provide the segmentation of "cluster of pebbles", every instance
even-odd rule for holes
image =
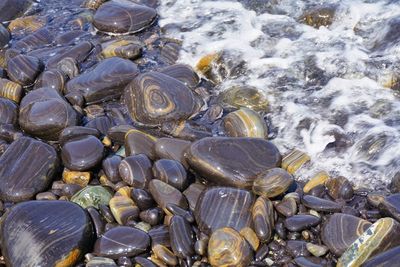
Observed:
[[[258,89],[251,87],[234,87],[220,94],[215,92],[215,84],[226,75],[240,70],[240,64],[233,64],[220,53],[206,56],[197,64],[197,72],[188,66],[175,63],[178,58],[180,42],[163,36],[157,24],[156,2],[152,1],[122,1],[88,0],[52,1],[34,4],[27,0],[4,0],[0,5],[0,151],[1,263],[7,266],[307,266],[396,266],[400,253],[400,177],[395,177],[390,188],[392,194],[356,188],[344,177],[331,177],[325,172],[318,173],[307,183],[296,181],[294,173],[311,159],[296,149],[283,156],[270,139],[268,122],[263,117],[268,109],[268,100]]]

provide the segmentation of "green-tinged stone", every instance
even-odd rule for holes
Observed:
[[[88,186],[79,191],[74,195],[72,196],[71,201],[78,204],[84,208],[91,206],[98,208],[100,204],[108,205],[111,198],[112,198],[112,194],[109,190],[102,186]]]
[[[344,253],[339,259],[336,267],[352,267],[361,266],[365,262],[372,257],[377,254],[385,251],[396,246],[400,245],[400,224],[393,219],[388,217],[380,219],[369,227]]]

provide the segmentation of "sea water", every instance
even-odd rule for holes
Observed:
[[[221,1],[187,0],[162,0],[159,9],[160,23],[167,35],[184,41],[179,62],[194,66],[203,55],[221,51],[229,51],[235,58],[246,62],[246,69],[241,76],[224,80],[217,88],[220,92],[234,85],[250,85],[259,88],[269,100],[270,106],[266,118],[271,122],[270,131],[276,133],[272,140],[284,154],[294,148],[304,151],[311,157],[311,163],[294,174],[299,179],[308,179],[319,170],[325,170],[333,176],[343,175],[359,187],[380,188],[387,184],[400,169],[400,101],[398,88],[393,85],[400,75],[400,1],[354,1],[243,0]],[[330,26],[315,28],[304,24],[299,18],[305,13],[324,5],[334,5],[336,10],[334,20]]]

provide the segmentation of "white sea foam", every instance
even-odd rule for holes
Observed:
[[[244,75],[233,80],[226,81],[220,86],[221,90],[235,83],[245,83],[262,89],[271,102],[270,117],[274,127],[278,127],[278,133],[274,141],[283,153],[294,147],[304,150],[312,157],[312,164],[295,174],[299,178],[307,178],[317,171],[323,169],[334,175],[344,175],[360,186],[379,187],[389,182],[392,176],[400,170],[400,100],[393,90],[383,87],[398,71],[400,55],[400,43],[394,42],[382,47],[382,40],[390,29],[390,23],[400,15],[400,3],[381,0],[373,1],[350,0],[318,2],[338,5],[335,20],[330,27],[313,28],[298,22],[298,17],[315,2],[290,0],[264,1],[265,6],[258,5],[254,10],[246,9],[241,2],[257,2],[257,0],[219,1],[187,0],[160,0],[161,27],[173,24],[181,27],[166,27],[168,35],[183,40],[183,49],[180,56],[180,61],[194,66],[202,56],[216,51],[229,50],[237,52],[247,63],[249,71]],[[313,84],[312,75],[319,70],[326,83]],[[381,44],[381,49],[374,49],[377,44]]]

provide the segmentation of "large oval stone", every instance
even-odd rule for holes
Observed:
[[[67,83],[66,86],[65,94],[72,93],[78,93],[83,96],[88,104],[100,102],[120,97],[123,91],[123,88],[139,74],[137,66],[132,61],[116,57],[113,57],[102,61],[92,70],[82,74],[76,77]]]
[[[4,154],[0,158],[0,200],[16,202],[27,200],[32,198],[38,193],[46,190],[51,182],[59,164],[59,161],[56,150],[51,146],[43,142],[27,137],[21,137],[10,145]]]
[[[251,212],[251,208],[254,202],[254,196],[248,190],[225,187],[214,187],[206,190],[201,194],[199,199],[197,202],[194,213],[196,221],[200,230],[208,234],[210,234],[219,228],[230,227],[239,232],[243,229],[251,226],[252,217]]]
[[[111,1],[100,6],[100,7],[95,14],[93,24],[99,31],[111,33],[132,33],[140,31],[149,26],[153,22],[157,15],[156,11],[152,8],[142,5],[131,3],[124,3]]]
[[[269,169],[279,166],[281,163],[281,156],[275,145],[270,142],[263,139],[255,138],[240,138],[218,137],[210,137],[194,142],[188,150],[186,156],[190,166],[201,175],[208,180],[217,184],[222,185],[231,186],[250,189],[257,174]]]
[[[1,227],[1,250],[7,266],[75,266],[84,255],[91,250],[94,239],[94,234],[91,220],[86,212],[76,204],[65,201],[48,201],[30,201],[18,204],[12,208],[10,212],[6,215]]]
[[[338,256],[342,255],[345,250],[372,224],[367,221],[357,217],[347,214],[335,213],[325,222],[322,228],[321,235],[322,240],[325,245],[329,248],[331,252]]]
[[[196,107],[196,103],[192,91],[181,82],[171,77],[161,73],[155,72],[148,72],[135,78],[133,82],[128,85],[125,92],[125,97],[129,112],[132,119],[140,123],[152,125],[157,125],[167,121],[188,119],[194,112]]]
[[[99,256],[103,256],[111,258],[116,259],[123,256],[131,257],[145,252],[150,244],[150,237],[143,231],[136,228],[123,226],[119,226],[111,229],[105,233],[96,242],[94,248],[94,254]]]

